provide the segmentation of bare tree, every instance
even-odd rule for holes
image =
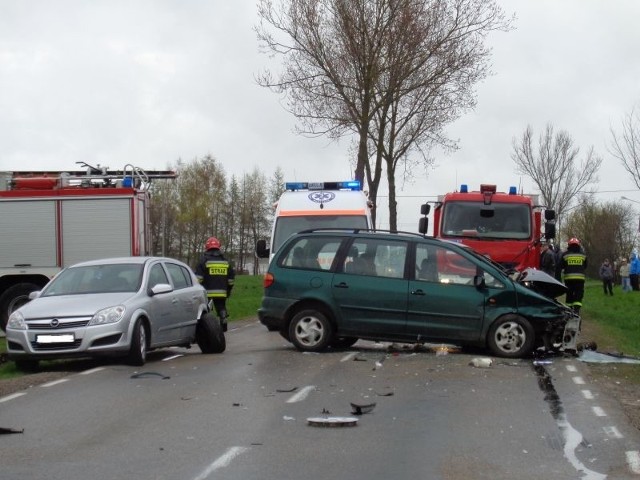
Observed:
[[[385,171],[390,182],[390,210],[392,222],[396,222],[394,173],[399,161],[408,159],[412,148],[422,153],[433,142],[441,142],[441,127],[474,104],[473,84],[485,76],[488,53],[482,42],[489,31],[509,28],[501,10],[493,0],[280,0],[277,5],[271,0],[259,0],[260,23],[256,28],[260,42],[267,52],[285,57],[282,71],[276,80],[268,71],[257,79],[260,84],[287,95],[287,107],[302,123],[303,133],[335,137],[354,132],[358,139],[355,177],[363,182],[366,174],[371,200],[375,203],[382,172],[382,158],[389,162]],[[376,160],[370,165],[370,155]]]
[[[640,114],[634,107],[629,114],[623,117],[621,124],[622,133],[618,134],[611,126],[612,141],[608,149],[610,153],[622,163],[625,169],[630,175],[636,185],[640,190]]]
[[[579,238],[588,256],[589,262],[588,274],[597,278],[599,266],[606,257],[613,262],[623,257],[627,258],[633,247],[636,236],[636,217],[632,206],[621,202],[615,202],[597,203],[592,195],[580,195],[578,206],[569,214],[564,228],[568,238],[574,236]]]
[[[554,128],[551,124],[547,124],[545,131],[538,139],[537,151],[534,147],[532,126],[528,126],[520,139],[513,138],[513,152],[511,156],[516,165],[517,172],[528,175],[537,186],[541,193],[544,204],[550,208],[554,208],[559,219],[568,208],[574,199],[590,185],[598,181],[597,174],[602,161],[591,146],[583,160],[579,160],[580,151],[579,147],[575,146],[572,137],[565,131],[554,132]]]

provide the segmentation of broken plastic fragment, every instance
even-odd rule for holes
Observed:
[[[473,358],[468,364],[478,368],[490,368],[493,363],[493,359],[489,358]]]
[[[157,376],[164,380],[169,379],[170,379],[170,377],[156,372],[143,372],[132,375],[130,378],[134,379],[150,377]]]
[[[356,415],[360,415],[364,414],[369,413],[375,408],[376,404],[377,403],[365,404],[359,404],[351,403],[352,410],[352,414]]]

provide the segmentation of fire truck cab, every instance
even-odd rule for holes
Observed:
[[[176,178],[174,171],[148,171],[129,165],[119,172],[82,163],[88,170],[76,171],[0,172],[0,216],[2,223],[0,238],[0,327],[4,330],[10,313],[29,300],[28,296],[33,291],[39,290],[62,268],[82,261],[113,256],[141,256],[150,254],[149,219],[151,180],[159,178]]]
[[[510,269],[521,271],[529,267],[540,268],[540,243],[542,239],[549,240],[555,237],[555,212],[538,204],[538,195],[519,194],[513,185],[507,192],[498,192],[495,185],[482,184],[478,191],[469,191],[468,186],[463,184],[459,191],[448,193],[439,197],[435,205],[433,219],[433,236],[439,238],[464,244]],[[426,218],[421,219],[420,232],[425,234],[428,223],[426,217],[431,207],[425,203],[422,207],[422,213]],[[543,233],[542,224],[542,214],[543,210],[545,220]]]

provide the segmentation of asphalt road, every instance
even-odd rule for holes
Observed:
[[[226,479],[424,479],[561,480],[640,479],[640,432],[630,426],[613,400],[587,383],[583,365],[574,358],[555,358],[537,367],[531,360],[496,359],[487,369],[469,365],[476,358],[489,358],[485,351],[438,355],[427,349],[399,348],[389,352],[389,344],[358,342],[352,349],[302,355],[276,333],[271,333],[254,321],[235,323],[227,334],[227,351],[220,355],[201,355],[199,350],[169,349],[153,353],[149,362],[141,369],[109,363],[0,399],[0,426],[20,433],[0,435],[0,479],[179,479],[183,480]],[[369,413],[354,415],[352,405],[375,405]]]

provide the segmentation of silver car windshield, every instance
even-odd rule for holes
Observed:
[[[42,297],[79,294],[117,292],[135,292],[139,290],[142,278],[143,264],[107,264],[69,268],[59,273],[47,286],[42,293]]]

